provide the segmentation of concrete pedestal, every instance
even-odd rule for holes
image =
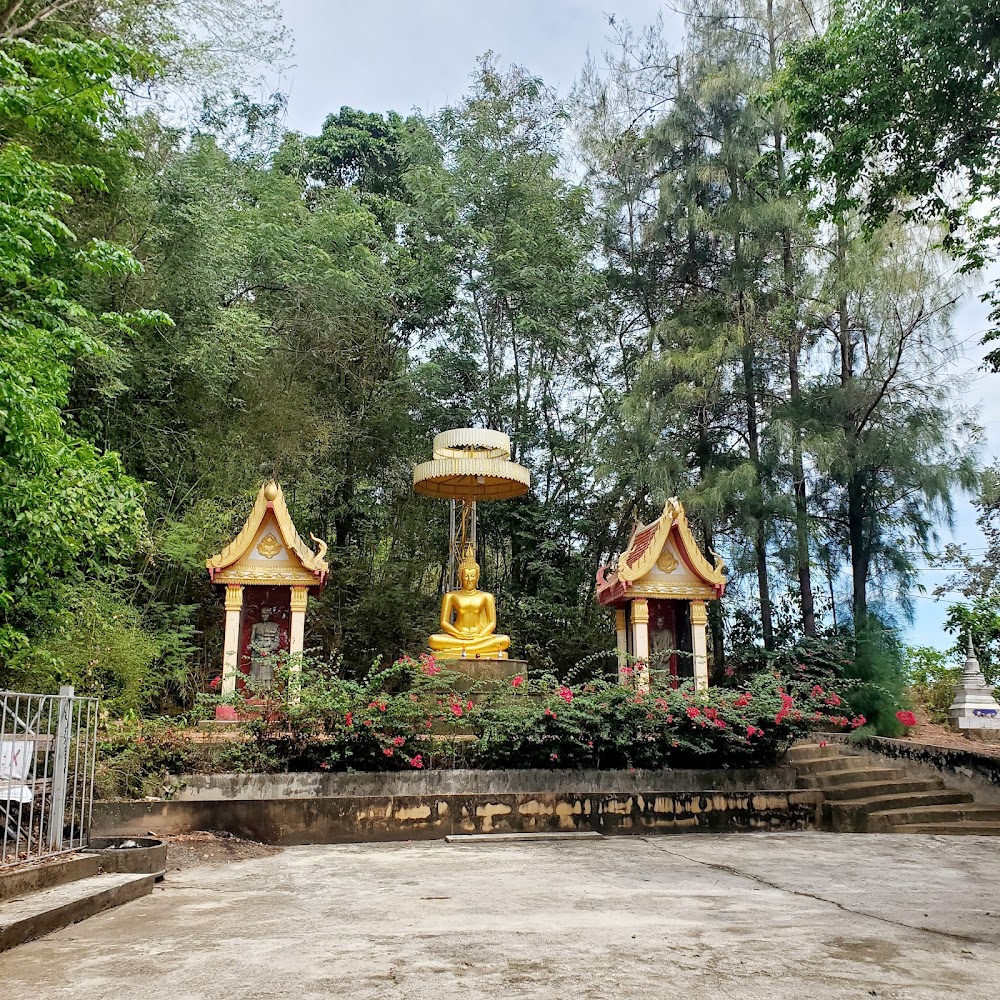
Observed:
[[[967,656],[959,682],[956,686],[954,700],[948,711],[950,725],[961,731],[993,731],[1000,732],[1000,708],[990,688],[986,683],[973,647],[970,634],[968,645]]]

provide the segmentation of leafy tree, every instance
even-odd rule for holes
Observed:
[[[993,254],[998,232],[993,204],[1000,189],[1000,165],[995,137],[1000,118],[998,59],[1000,52],[1000,14],[991,0],[951,4],[930,0],[902,3],[896,0],[837,0],[825,34],[791,48],[779,92],[789,108],[792,135],[802,153],[797,172],[824,185],[825,198],[835,215],[857,207],[869,225],[880,226],[897,210],[914,220],[941,219],[947,226],[944,245],[960,256],[967,268],[981,268]],[[987,359],[995,369],[1000,361],[995,351]]]
[[[105,337],[160,326],[166,318],[154,312],[90,311],[81,302],[74,286],[83,275],[107,278],[138,272],[138,264],[126,249],[108,240],[78,241],[63,220],[74,190],[99,188],[105,183],[101,170],[87,163],[87,151],[99,151],[105,142],[103,131],[116,98],[114,78],[142,66],[136,54],[110,43],[54,41],[48,44],[9,39],[0,46],[0,139],[0,166],[4,195],[0,205],[0,459],[0,517],[6,529],[0,559],[0,658],[26,643],[25,629],[44,613],[59,582],[80,579],[84,573],[104,577],[132,555],[143,527],[139,485],[125,474],[116,455],[102,452],[82,436],[64,414],[74,360],[106,351]],[[52,135],[66,136],[71,159],[48,154]]]

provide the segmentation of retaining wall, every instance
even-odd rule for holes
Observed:
[[[654,783],[651,772],[462,771],[403,774],[358,774],[230,775],[196,776],[175,800],[95,802],[93,830],[94,835],[168,835],[213,829],[277,845],[437,839],[451,834],[591,830],[607,834],[815,829],[819,827],[823,797],[817,790],[793,790],[793,769],[655,772],[661,779]],[[780,776],[785,787],[765,785]]]

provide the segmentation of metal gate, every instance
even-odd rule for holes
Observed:
[[[97,744],[98,698],[75,697],[73,687],[65,686],[56,696],[0,691],[0,869],[36,862],[42,859],[81,848],[87,844],[91,820]]]

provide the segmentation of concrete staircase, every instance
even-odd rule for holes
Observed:
[[[100,873],[100,860],[96,854],[79,854],[53,859],[30,867],[0,872],[0,952],[152,892],[156,876],[152,874]]]
[[[874,764],[872,760],[838,744],[809,743],[792,746],[787,753],[787,763],[797,769],[797,787],[822,790],[826,800],[824,806],[824,826],[838,832],[880,832],[960,835],[1000,836],[1000,805],[976,803],[974,794],[948,789],[941,777],[916,778],[902,769]]]

